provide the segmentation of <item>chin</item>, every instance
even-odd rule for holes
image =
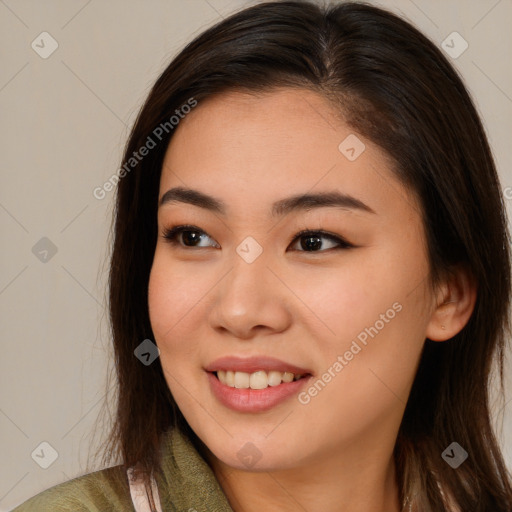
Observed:
[[[228,440],[224,436],[219,439],[202,438],[211,453],[219,460],[226,465],[235,469],[253,472],[274,471],[284,470],[292,468],[300,463],[297,457],[297,451],[299,447],[285,445],[282,440],[276,437],[272,439],[259,435],[252,435],[248,432],[243,435],[235,435]]]

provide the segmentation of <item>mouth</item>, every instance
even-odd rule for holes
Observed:
[[[233,388],[242,389],[262,390],[271,387],[277,387],[283,384],[294,382],[311,376],[311,373],[301,373],[283,372],[274,370],[268,371],[261,370],[250,373],[232,370],[220,370],[211,372],[223,385]]]
[[[219,403],[235,411],[245,413],[257,413],[267,411],[281,404],[293,404],[289,401],[302,390],[313,377],[312,370],[276,358],[263,355],[254,355],[250,357],[233,356],[222,357],[208,364],[204,369],[207,375],[211,392]]]
[[[312,377],[312,374],[295,374],[291,372],[270,371],[260,370],[252,373],[224,370],[206,371],[209,382],[211,392],[220,404],[239,413],[261,413],[269,410],[281,404],[293,404],[292,398],[298,395]]]
[[[218,370],[211,373],[223,384],[232,388],[243,389],[265,389],[269,387],[276,387],[287,383],[296,381],[312,375],[307,373],[280,372],[275,370],[269,371],[260,370],[252,373],[242,372],[231,370]]]

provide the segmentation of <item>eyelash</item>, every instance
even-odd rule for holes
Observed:
[[[313,253],[322,253],[334,250],[355,248],[356,247],[339,236],[328,233],[322,230],[303,230],[296,234],[291,243],[303,237],[315,235],[320,235],[321,238],[326,238],[339,244],[339,246],[321,250],[315,251],[298,250],[298,252]],[[190,231],[195,232],[209,236],[206,232],[193,225],[178,225],[176,226],[164,229],[163,237],[166,241],[174,246],[178,246],[184,249],[203,249],[208,247],[198,247],[182,245],[178,240],[178,235],[185,231]]]

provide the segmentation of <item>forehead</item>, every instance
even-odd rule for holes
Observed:
[[[200,190],[224,199],[230,209],[263,212],[271,204],[286,196],[311,192],[334,190],[357,197],[376,211],[418,208],[411,195],[397,180],[391,170],[391,161],[381,149],[355,132],[325,98],[311,90],[284,88],[263,93],[253,94],[233,91],[217,95],[199,103],[179,124],[167,150],[162,171],[160,197],[170,188],[180,186]]]

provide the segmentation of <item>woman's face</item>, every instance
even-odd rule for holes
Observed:
[[[428,285],[428,266],[423,226],[417,201],[394,177],[384,152],[343,123],[324,98],[309,90],[281,89],[264,94],[225,93],[198,104],[179,124],[166,153],[160,185],[157,242],[149,285],[150,318],[166,381],[186,420],[219,461],[234,468],[264,470],[298,467],[333,457],[369,462],[380,455],[390,456],[435,304]],[[193,225],[174,237],[174,243],[164,237],[165,230],[181,225]],[[177,187],[213,198],[206,202],[191,194],[168,192]],[[301,373],[308,374],[299,380],[285,382]],[[218,379],[213,370],[229,371]],[[325,194],[310,200],[304,196]],[[304,229],[312,232],[296,237]]]

